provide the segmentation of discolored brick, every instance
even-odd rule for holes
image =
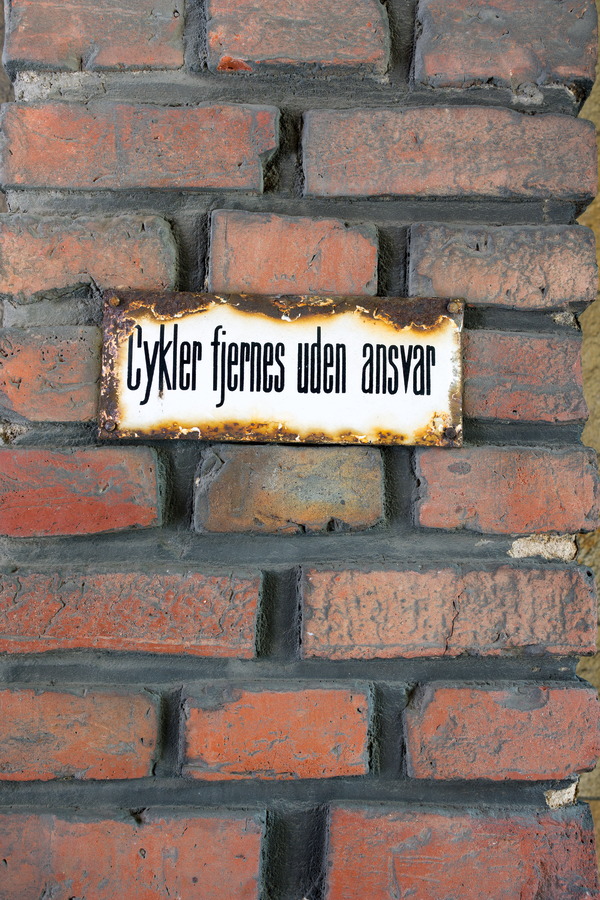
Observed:
[[[485,227],[420,224],[411,226],[408,281],[409,296],[464,298],[468,304],[507,307],[517,309],[549,309],[563,306],[570,302],[592,302],[596,297],[598,280],[594,234],[591,229],[580,226],[507,226]]]
[[[541,0],[525,3],[515,0],[496,0],[475,5],[471,0],[419,0],[417,11],[418,38],[416,42],[414,72],[415,81],[434,87],[466,88],[473,85],[491,83],[508,86],[517,91],[522,85],[566,84],[581,81],[594,82],[597,50],[597,15],[594,0],[575,0],[569,3]]]
[[[203,451],[202,460],[195,479],[194,526],[200,532],[237,532],[278,533],[313,532],[331,530],[359,530],[371,527],[381,522],[384,514],[382,461],[379,451],[373,448],[352,448],[213,445],[211,449]]]
[[[502,565],[495,568],[473,568],[465,565],[440,568],[415,569],[377,568],[335,570],[325,567],[304,567],[302,582],[303,613],[302,622],[302,656],[326,659],[360,659],[455,656],[465,653],[487,656],[512,654],[519,650],[532,654],[594,653],[596,641],[596,595],[592,578],[587,570],[571,566],[558,569],[530,568]]]

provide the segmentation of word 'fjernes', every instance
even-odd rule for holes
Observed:
[[[211,390],[216,395],[215,408],[223,406],[228,393],[245,392],[280,393],[285,389],[287,378],[295,379],[295,388],[299,394],[345,394],[347,390],[348,352],[344,342],[323,342],[321,326],[317,326],[314,342],[228,341],[226,328],[216,325],[210,341],[186,340],[184,329],[177,324],[172,326],[172,336],[167,340],[165,325],[160,324],[158,340],[146,340],[142,325],[136,325],[128,340],[127,363],[127,389],[141,394],[140,407],[147,404],[153,392]],[[430,395],[432,369],[436,364],[436,350],[432,344],[388,344],[364,342],[362,348],[361,375],[361,390],[363,394],[397,394]]]

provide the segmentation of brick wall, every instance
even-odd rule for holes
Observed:
[[[140,897],[342,900],[373,898],[572,900],[597,895],[591,821],[585,805],[559,806],[560,793],[600,755],[600,707],[594,691],[575,677],[576,659],[595,650],[596,600],[590,572],[574,563],[573,533],[598,527],[598,486],[594,453],[578,441],[585,416],[576,316],[597,294],[594,235],[573,222],[596,192],[595,131],[575,115],[594,77],[596,20],[593,2],[424,0],[267,2],[122,0],[121,4],[72,0],[51,8],[35,0],[10,0],[5,57],[17,101],[3,107],[0,169],[9,211],[0,219],[0,434],[0,898],[119,897],[125,883]],[[102,288],[461,297],[467,301],[464,352],[465,445],[461,450],[204,444],[185,441],[102,442],[96,440]]]

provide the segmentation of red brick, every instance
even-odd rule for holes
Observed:
[[[22,689],[0,691],[0,717],[3,723],[3,737],[0,749],[0,780],[22,781],[33,780],[49,780],[54,778],[105,779],[138,778],[152,774],[158,731],[157,701],[146,694],[86,691],[81,694]]]
[[[33,297],[67,293],[80,286],[92,283],[101,288],[148,290],[170,289],[176,286],[178,265],[177,250],[170,226],[165,220],[154,216],[117,216],[110,219],[37,217],[26,215],[10,215],[0,220],[0,240],[3,248],[0,263],[0,293],[16,295],[21,301]]]
[[[0,575],[0,652],[16,653],[85,648],[188,654],[198,656],[249,658],[254,657],[257,610],[261,578],[231,575],[177,574],[114,572],[92,575],[66,571],[58,573],[25,573]]]
[[[409,274],[409,296],[459,297],[474,305],[502,306],[517,309],[541,309],[561,307],[570,302],[595,301],[598,283],[594,233],[590,229],[579,226],[523,226],[471,227],[423,224],[411,226],[410,235]]]
[[[588,448],[578,447],[558,450],[516,447],[480,447],[472,446],[456,450],[439,450],[434,448],[416,451],[416,470],[419,487],[416,505],[416,521],[421,527],[450,529],[461,528],[473,531],[503,534],[525,534],[553,531],[570,533],[595,530],[598,526],[598,477],[595,453]]]
[[[596,692],[589,686],[563,686],[527,683],[519,683],[497,688],[461,686],[428,685],[418,688],[404,716],[408,776],[417,778],[452,779],[559,779],[593,768],[600,753],[600,704]]]
[[[5,138],[0,174],[5,186],[109,190],[150,187],[175,189],[182,188],[231,189],[261,192],[263,180],[262,160],[276,148],[278,113],[274,108],[263,106],[224,105],[189,107],[159,107],[99,101],[88,105],[57,103],[5,104],[0,120]]]
[[[156,453],[149,448],[138,447],[105,448],[87,447],[48,450],[33,448],[6,448],[0,448],[0,534],[20,537],[85,534],[159,525],[162,518]]]
[[[96,3],[92,0],[62,0],[59,4],[45,0],[11,0],[4,61],[20,68],[44,67],[69,70],[115,68],[130,69],[178,68],[183,66],[183,36],[184,0],[128,0],[126,5],[113,3],[106,5]]]
[[[332,659],[359,659],[454,656],[465,653],[489,656],[513,654],[516,649],[530,653],[578,654],[595,652],[596,638],[596,595],[591,575],[583,568],[525,568],[503,565],[493,569],[449,568],[420,570],[402,569],[336,570],[317,568],[304,568],[302,584],[303,603],[302,656]]]
[[[34,421],[88,421],[96,417],[100,371],[101,334],[98,329],[91,327],[74,327],[54,328],[46,327],[34,329],[0,329],[0,404],[7,410]]]
[[[365,808],[355,807],[332,809],[330,820],[326,900],[397,900],[404,897],[414,900],[521,900],[537,898],[548,900],[572,900],[596,897],[598,889],[591,818],[586,805],[558,812],[519,810],[491,812],[444,812],[395,806]]]
[[[68,820],[52,814],[33,815],[15,814],[0,816],[0,855],[5,861],[2,871],[2,891],[5,898],[51,897],[60,900],[77,897],[101,900],[123,896],[124,886],[139,900],[153,900],[170,897],[185,900],[258,900],[263,818],[261,814],[179,815],[144,810],[133,819]]]
[[[369,698],[365,690],[350,691],[341,689],[253,690],[231,688],[225,691],[207,690],[203,696],[188,699],[186,707],[186,739],[184,774],[204,780],[324,778],[367,774],[368,767]]]
[[[200,532],[262,532],[277,533],[314,532],[332,530],[361,530],[381,523],[384,514],[383,473],[380,451],[372,448],[252,446],[214,445],[212,449],[205,450],[195,480],[194,526]]]
[[[452,106],[396,109],[313,110],[305,115],[303,146],[305,193],[309,196],[431,196],[589,200],[596,194],[597,176],[595,129],[590,121],[557,115],[529,116],[508,109]],[[9,142],[15,143],[9,131]]]
[[[377,288],[378,242],[376,229],[371,226],[349,226],[341,220],[298,217],[225,210],[219,210],[212,213],[210,264],[207,290],[218,292],[244,292],[264,294],[297,294],[328,293],[362,295],[375,295]]]
[[[385,7],[377,0],[294,0],[264,0],[258,5],[252,0],[207,0],[208,65],[214,71],[254,71],[276,64],[358,68],[378,74],[385,73],[389,55],[389,34]]]
[[[519,0],[496,0],[476,5],[470,0],[419,0],[417,18],[420,33],[416,44],[415,59],[415,81],[435,87],[464,87],[491,82],[516,89],[523,84],[571,83],[580,80],[594,82],[597,48],[597,15],[594,0],[577,0],[567,3],[545,0],[523,3]]]
[[[587,416],[587,408],[584,400],[581,361],[581,339],[579,334],[533,334],[476,330],[465,333],[463,341],[463,365],[464,379],[463,412],[467,417],[516,421],[549,422],[570,422],[583,421]]]

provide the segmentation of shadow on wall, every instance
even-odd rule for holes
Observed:
[[[589,410],[589,419],[584,431],[583,441],[600,453],[600,302],[595,302],[581,318],[584,338],[583,347],[583,365],[585,394]],[[580,797],[590,802],[596,827],[596,841],[600,859],[600,762],[593,771],[580,777]],[[593,569],[596,581],[600,586],[600,530],[579,537],[579,561]],[[594,656],[581,659],[577,670],[579,675],[587,680],[600,690],[600,652]],[[585,104],[582,115],[593,120],[600,132],[600,86],[597,81],[593,94]],[[596,239],[600,245],[600,199],[597,199],[578,221],[593,228],[596,234]]]
[[[4,103],[12,99],[12,87],[9,79],[1,66],[0,67],[0,102]],[[4,34],[5,30],[4,25],[4,12],[2,4],[0,4],[0,48],[4,47]]]
[[[600,455],[600,302],[596,302],[589,307],[580,319],[583,332],[583,375],[585,395],[589,410],[589,418],[583,433],[583,440],[585,444],[594,448]],[[590,802],[596,829],[596,845],[600,863],[600,761],[594,770],[581,776],[579,797]],[[578,540],[579,550],[578,561],[593,568],[597,583],[600,587],[600,530],[589,534],[581,535]],[[598,79],[580,114],[595,123],[597,136],[600,136],[600,70],[598,70]],[[587,680],[600,690],[600,651],[594,656],[581,659],[577,670],[579,675]],[[597,243],[597,256],[600,264],[600,194],[578,221],[594,230]],[[596,1],[600,15],[600,0]]]
[[[12,87],[10,81],[0,64],[0,103],[4,103],[13,99]],[[0,3],[0,50],[4,45],[4,12],[3,5]],[[6,212],[6,203],[3,195],[0,193],[0,213]]]

